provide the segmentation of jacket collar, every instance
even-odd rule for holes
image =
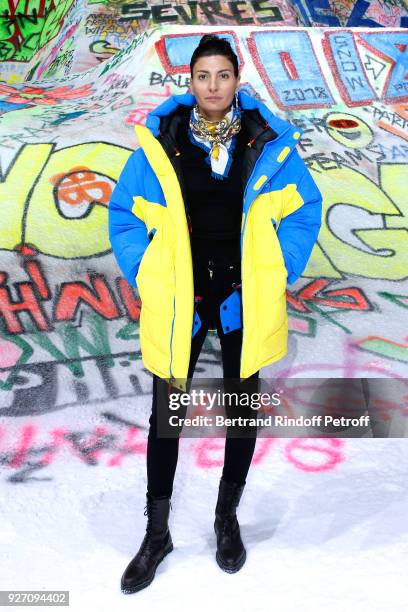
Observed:
[[[257,195],[262,191],[261,187],[268,183],[283,166],[281,162],[288,157],[295,147],[303,131],[289,122],[276,116],[266,105],[242,91],[238,91],[239,104],[243,110],[242,117],[249,135],[254,143],[244,153],[243,175],[244,195],[243,211],[245,215]],[[190,93],[172,96],[147,115],[145,130],[153,135],[162,145],[166,160],[171,162],[178,177],[183,195],[184,191],[182,177],[178,157],[174,154],[176,142],[175,137],[178,122],[182,114],[195,105],[196,99],[194,95]],[[155,165],[152,157],[151,163],[157,168],[157,172],[160,173],[159,165]],[[163,160],[163,167],[167,167]],[[162,122],[164,117],[168,118]]]
[[[276,116],[265,104],[241,90],[238,90],[238,97],[241,108],[245,110],[257,110],[261,116],[275,133],[277,138],[283,137],[288,140],[292,141],[292,136],[295,131],[303,133],[299,128],[294,126],[289,122]],[[170,115],[181,106],[192,108],[196,102],[195,96],[191,93],[183,93],[185,94],[174,95],[166,100],[147,115],[146,126],[156,138],[159,134],[161,118]]]

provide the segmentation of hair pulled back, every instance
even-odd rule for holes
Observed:
[[[201,57],[216,55],[221,55],[229,59],[233,66],[235,78],[239,76],[239,68],[238,59],[229,42],[225,38],[221,38],[214,34],[207,34],[202,37],[198,45],[191,56],[190,65],[190,72],[193,77],[193,68],[198,59]]]

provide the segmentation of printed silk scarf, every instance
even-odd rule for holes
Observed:
[[[222,120],[214,121],[210,121],[204,118],[200,112],[197,103],[190,113],[189,132],[190,140],[210,153],[205,161],[211,166],[213,178],[222,179],[228,175],[229,168],[232,162],[232,154],[236,140],[234,136],[239,133],[241,126],[241,112],[239,107],[232,105],[231,109]]]

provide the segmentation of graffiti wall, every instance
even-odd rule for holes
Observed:
[[[71,73],[84,71],[105,61],[120,50],[128,47],[136,36],[148,29],[170,25],[265,25],[269,27],[279,25],[297,25],[301,20],[298,12],[289,0],[249,0],[224,2],[203,0],[194,1],[174,0],[168,3],[160,0],[153,0],[148,2],[128,0],[0,0],[0,59],[3,63],[0,73],[0,79],[17,82],[48,77],[66,76]]]
[[[184,93],[189,87],[189,58],[202,33],[216,30],[231,41],[240,59],[242,88],[268,104],[273,112],[305,130],[298,147],[323,195],[323,220],[319,238],[303,277],[288,288],[289,353],[283,360],[262,370],[265,377],[403,377],[407,372],[408,340],[405,321],[408,306],[407,273],[408,207],[406,193],[408,150],[408,31],[403,28],[406,10],[401,2],[365,2],[365,27],[351,28],[351,2],[196,2],[165,4],[152,3],[3,0],[1,13],[0,152],[0,400],[2,464],[15,468],[14,479],[23,481],[33,465],[46,466],[65,442],[87,462],[97,461],[98,448],[110,449],[111,461],[119,465],[123,453],[145,453],[143,436],[150,408],[151,375],[142,368],[138,330],[140,299],[122,276],[111,251],[107,227],[107,207],[113,187],[131,151],[138,147],[133,125],[145,123],[147,113],[171,94]],[[209,333],[196,372],[201,377],[221,375],[218,337]],[[300,15],[315,4],[312,20],[323,24],[314,28],[301,27]],[[74,416],[70,430],[58,427],[57,414],[67,410]],[[379,22],[381,5],[396,17],[392,23]],[[90,426],[84,429],[84,410]]]
[[[299,16],[299,21],[305,25],[314,26],[324,26],[335,27],[339,26],[356,27],[408,27],[408,20],[407,1],[401,0],[294,0],[293,5]]]
[[[312,0],[234,0],[230,1],[198,0],[137,0],[0,0],[0,81],[17,82],[53,77],[67,76],[73,72],[82,72],[107,60],[120,50],[128,47],[137,35],[148,29],[168,25],[183,27],[190,25],[261,26],[266,27],[295,26],[354,27],[374,28],[408,27],[408,4],[406,0]]]

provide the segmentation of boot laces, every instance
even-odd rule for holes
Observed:
[[[149,553],[151,551],[153,542],[151,537],[152,533],[153,518],[155,506],[152,502],[148,501],[148,502],[144,508],[144,516],[148,516],[148,520],[146,529],[146,533],[143,540],[140,550],[141,554],[145,553]],[[172,505],[169,499],[170,509],[172,509]]]
[[[153,513],[154,506],[150,503],[148,502],[144,508],[144,515],[147,516],[148,516],[148,521],[150,521],[151,517],[151,516]],[[169,499],[170,509],[172,509],[172,504],[170,500]],[[149,511],[151,508],[151,515],[149,515]]]

